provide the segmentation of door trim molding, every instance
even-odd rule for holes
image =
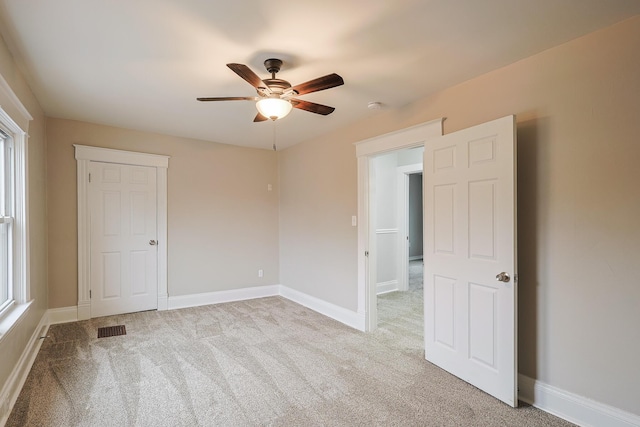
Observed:
[[[167,259],[167,176],[168,164],[170,156],[134,152],[74,144],[77,164],[78,235],[78,320],[85,320],[91,318],[90,283],[90,231],[88,185],[89,163],[92,161],[140,166],[155,167],[157,172],[157,220],[158,252],[157,274],[158,280],[158,310],[168,310]]]
[[[377,303],[376,275],[375,268],[370,268],[371,265],[375,266],[376,253],[375,242],[375,230],[371,229],[373,212],[370,208],[371,174],[371,162],[375,156],[396,150],[424,146],[426,140],[442,135],[444,118],[439,118],[414,126],[365,140],[355,143],[357,160],[358,214],[359,221],[358,228],[358,285],[358,297],[357,314],[364,319],[365,331],[374,331],[377,327]]]

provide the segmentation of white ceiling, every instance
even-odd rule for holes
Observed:
[[[278,145],[281,149],[377,113],[366,108],[368,101],[381,101],[387,109],[396,109],[435,92],[640,13],[640,0],[327,0],[320,1],[250,0],[0,0],[0,30],[47,115],[243,146],[271,148],[273,131],[271,122],[252,123],[256,110],[252,102],[240,101],[201,103],[194,98],[209,96],[255,96],[255,90],[224,65],[233,62],[248,64],[261,78],[269,77],[261,62],[273,55],[286,61],[278,77],[297,84],[334,72],[343,76],[346,85],[299,98],[336,107],[334,114],[322,116],[295,109],[290,115],[277,123]]]

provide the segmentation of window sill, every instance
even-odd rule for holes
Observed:
[[[21,304],[15,304],[11,307],[7,309],[7,312],[3,314],[0,318],[0,342],[2,342],[5,337],[24,316],[27,312],[34,300],[29,301],[29,302]]]

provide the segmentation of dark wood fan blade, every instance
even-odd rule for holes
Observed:
[[[291,102],[294,108],[296,108],[315,113],[323,115],[327,115],[332,113],[336,109],[333,107],[327,106],[315,103],[297,99],[292,99]]]
[[[344,81],[340,75],[334,73],[294,86],[292,89],[296,91],[298,95],[325,90],[338,86],[343,85]]]
[[[255,101],[257,97],[201,97],[196,99],[199,101],[227,101],[242,100],[246,100]]]
[[[260,122],[268,120],[268,118],[259,113],[257,113],[257,114],[253,121],[256,122]]]
[[[226,65],[238,75],[246,81],[256,88],[264,88],[268,89],[267,85],[248,67],[243,64],[231,63]]]

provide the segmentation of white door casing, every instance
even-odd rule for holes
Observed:
[[[157,279],[157,310],[166,310],[168,298],[167,285],[167,173],[169,156],[102,148],[75,144],[75,157],[77,161],[78,231],[78,321],[92,318],[90,293],[91,287],[91,230],[89,196],[89,170],[92,162],[99,162],[146,167],[154,168],[156,172],[156,209],[157,263],[156,271]]]
[[[427,141],[424,154],[424,239],[425,355],[426,359],[512,406],[517,406],[517,288],[516,243],[516,154],[515,116],[509,116]],[[497,281],[497,274],[506,272],[511,277],[508,282]]]
[[[91,316],[95,317],[157,309],[158,304],[157,295],[157,203],[156,168],[145,166],[135,166],[112,163],[90,162],[89,202],[91,235],[90,257],[91,305]]]
[[[414,126],[365,140],[355,143],[356,148],[358,176],[358,302],[358,316],[361,322],[360,329],[364,331],[374,331],[377,327],[377,308],[376,277],[375,260],[377,256],[375,233],[371,225],[375,223],[375,209],[372,209],[372,201],[370,195],[374,183],[371,165],[375,156],[396,150],[423,146],[427,140],[442,135],[443,117]]]

